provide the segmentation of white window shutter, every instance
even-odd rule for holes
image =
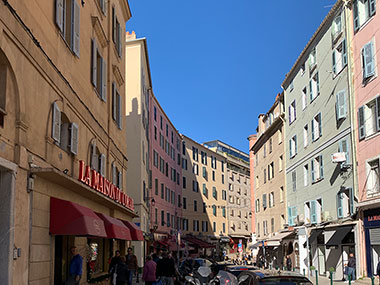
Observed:
[[[364,79],[368,78],[373,75],[374,75],[375,68],[374,67],[374,60],[373,45],[371,41],[370,43],[366,44],[363,49],[363,62],[364,66],[363,69],[364,75],[363,73]]]
[[[364,106],[361,106],[358,110],[358,117],[359,135],[359,140],[361,140],[365,138],[366,132],[365,128],[364,111]]]
[[[339,218],[343,218],[343,210],[342,199],[342,195],[343,194],[339,193],[337,195],[337,217]]]
[[[100,157],[100,162],[99,171],[100,173],[104,178],[105,174],[105,168],[106,156],[103,154],[101,154]]]
[[[76,0],[73,0],[73,5],[72,12],[73,10],[72,23],[72,49],[78,58],[80,54],[80,7]]]
[[[313,184],[315,182],[315,178],[314,163],[314,159],[312,159],[311,162],[311,180]]]
[[[105,103],[107,100],[107,64],[105,60],[103,58],[102,60],[102,87],[101,98]]]
[[[346,117],[346,104],[345,95],[345,91],[341,91],[336,94],[336,104],[337,118],[338,120]]]
[[[58,144],[60,143],[61,125],[61,112],[56,102],[54,102],[52,108],[53,108],[52,117],[52,137]]]
[[[77,124],[75,123],[71,123],[70,132],[70,149],[71,153],[75,154],[76,156],[78,153],[78,140],[79,136],[78,135],[79,129]]]
[[[115,122],[116,120],[117,107],[116,96],[116,85],[114,81],[112,84],[112,117]]]
[[[56,23],[59,28],[62,34],[64,31],[64,23],[63,25],[64,19],[64,0],[56,0]]]
[[[91,51],[92,57],[92,62],[91,67],[92,65],[91,79],[93,86],[95,86],[96,88],[97,82],[97,47],[95,39],[93,39],[92,38],[91,43],[92,49],[91,47],[92,53]]]
[[[378,133],[380,130],[380,97],[379,95],[376,99],[376,110],[375,114],[376,120],[376,126]]]
[[[292,141],[290,138],[289,143],[289,151],[290,159],[293,155],[292,150]]]
[[[313,96],[313,91],[312,78],[309,82],[310,97],[310,101],[312,101],[314,97]]]
[[[311,127],[312,141],[316,140],[315,139],[315,132],[314,128],[315,130],[314,123],[314,119],[312,119],[311,123]]]

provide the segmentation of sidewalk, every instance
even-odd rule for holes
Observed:
[[[355,280],[355,281],[351,283],[357,285],[359,284],[362,285],[371,285],[371,279],[367,277],[364,278]],[[330,279],[324,276],[318,276],[318,284],[321,285],[330,285]],[[338,280],[333,280],[333,284],[344,285],[349,283],[344,281]],[[311,280],[313,284],[316,284],[316,280],[315,276],[314,276],[309,279]],[[377,278],[375,278],[374,283],[376,285],[380,284],[379,283],[379,279]]]

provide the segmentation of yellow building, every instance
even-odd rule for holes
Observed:
[[[0,284],[61,284],[66,279],[70,257],[69,247],[75,245],[83,258],[83,270],[81,284],[87,283],[87,279],[104,275],[108,270],[108,259],[118,247],[123,252],[131,239],[141,239],[141,234],[130,221],[135,217],[134,205],[126,186],[127,165],[125,131],[125,81],[124,52],[123,45],[125,41],[124,24],[131,16],[128,2],[124,0],[97,0],[91,1],[69,0],[45,1],[38,4],[34,1],[5,1],[0,10],[0,80],[1,84],[0,101],[0,161],[1,189],[0,194],[2,214],[0,220],[0,234],[4,241],[0,245]]]
[[[183,201],[182,205],[183,225],[182,229],[184,234],[191,234],[201,239],[215,244],[217,250],[221,248],[220,246],[229,241],[228,234],[227,211],[227,189],[228,185],[227,178],[227,167],[226,158],[189,138],[183,135],[183,146],[185,150],[182,156],[183,189],[182,191]]]

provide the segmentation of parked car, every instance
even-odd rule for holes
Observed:
[[[237,277],[241,272],[251,270],[249,271],[257,270],[258,268],[254,266],[248,265],[239,265],[241,266],[233,265],[228,265],[223,269],[226,271],[231,273]]]
[[[312,282],[306,277],[298,273],[286,271],[264,270],[247,270],[241,272],[238,276],[239,285],[275,285],[279,284],[284,285],[312,285]]]

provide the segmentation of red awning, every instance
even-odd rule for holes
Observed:
[[[124,224],[126,226],[129,228],[132,238],[133,241],[143,241],[144,239],[143,233],[138,226],[134,223],[128,222],[130,221],[121,220]]]
[[[100,213],[96,213],[104,222],[107,235],[108,238],[112,238],[124,240],[132,240],[130,231],[129,230],[121,221],[115,218],[114,218]]]
[[[69,201],[59,199],[51,197],[50,202],[50,233],[54,235],[65,235],[86,236],[107,237],[104,222],[90,209]]]
[[[197,247],[204,248],[213,248],[216,246],[212,244],[199,239],[194,237],[183,237],[182,239]]]
[[[160,240],[156,241],[153,242],[155,243],[153,243],[155,247],[166,247],[170,246],[165,242]]]

